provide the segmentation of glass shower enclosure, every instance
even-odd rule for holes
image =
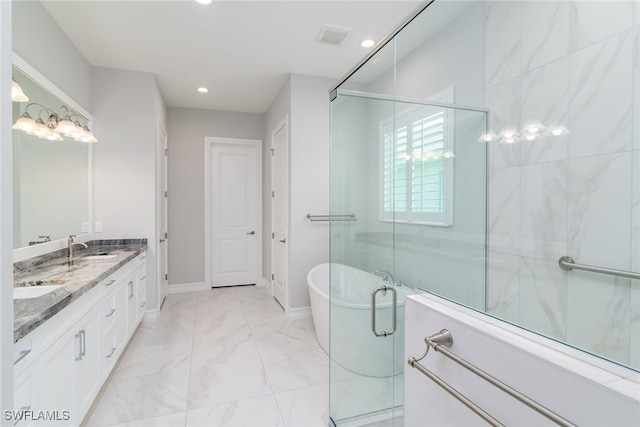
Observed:
[[[331,375],[330,414],[337,426],[345,422],[368,423],[379,419],[400,422],[402,401],[404,359],[403,354],[403,299],[417,288],[426,289],[478,309],[484,310],[485,269],[486,157],[485,144],[478,142],[478,136],[485,132],[487,124],[486,111],[436,101],[394,98],[380,94],[338,90],[332,104],[331,187],[331,250],[330,337]],[[437,95],[441,98],[454,95],[450,93]]]
[[[582,1],[489,1],[438,0],[427,3],[388,37],[331,91],[330,268],[330,418],[335,425],[403,425],[403,301],[406,294],[429,292],[529,330],[636,373],[640,367],[640,291],[635,273],[640,271],[640,118],[640,8],[637,1]],[[620,276],[566,268],[566,256],[578,263],[623,272]]]

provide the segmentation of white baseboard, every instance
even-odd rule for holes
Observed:
[[[172,294],[201,291],[210,289],[211,288],[205,284],[207,283],[201,282],[195,282],[197,283],[173,284],[168,286],[168,294]]]
[[[264,278],[263,277],[263,282],[261,284],[257,284],[257,286],[265,286],[267,289],[272,290],[272,284],[268,279]]]
[[[307,318],[311,318],[312,314],[311,311],[311,307],[309,306],[310,307],[293,308],[289,308],[286,312],[287,317],[292,320],[302,320]]]

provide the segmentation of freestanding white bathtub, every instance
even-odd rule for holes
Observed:
[[[384,284],[381,278],[359,269],[338,263],[325,263],[312,268],[307,275],[312,314],[317,338],[320,345],[333,361],[349,370],[362,375],[377,377],[385,377],[400,374],[403,368],[404,304],[404,296],[414,293],[404,286],[397,286],[397,328],[393,335],[385,337],[377,337],[372,333],[371,316],[371,293],[373,289]],[[389,331],[392,327],[392,292],[379,292],[376,297],[376,319],[377,331]],[[330,283],[332,303],[330,303]]]

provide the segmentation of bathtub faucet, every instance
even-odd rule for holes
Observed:
[[[388,272],[384,270],[376,270],[370,273],[372,274],[380,277],[384,280],[383,281],[392,285],[393,285],[395,281],[392,275]]]

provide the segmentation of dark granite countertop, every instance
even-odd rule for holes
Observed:
[[[124,239],[122,240],[96,240],[87,242],[88,248],[83,250],[80,245],[75,247],[74,261],[70,264],[68,260],[67,250],[63,249],[51,253],[14,263],[14,287],[30,286],[63,285],[52,291],[39,297],[31,298],[14,299],[14,342],[18,341],[54,315],[94,287],[103,280],[147,249],[147,239]],[[105,254],[115,256],[102,259],[84,259],[84,257]]]

